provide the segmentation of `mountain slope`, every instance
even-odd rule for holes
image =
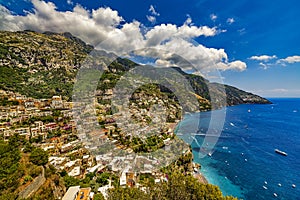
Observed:
[[[0,89],[13,91],[36,98],[48,98],[54,95],[62,95],[64,99],[71,100],[73,85],[78,69],[81,65],[81,63],[93,49],[93,47],[84,43],[83,41],[73,36],[69,33],[64,33],[60,34],[51,32],[46,32],[43,34],[30,31],[11,32],[1,31],[0,34]],[[205,100],[210,101],[209,91],[217,92],[222,92],[222,85],[217,83],[212,83],[200,76],[185,73],[179,68],[174,68],[184,76],[190,83],[196,95]],[[103,85],[100,81],[98,88],[104,90],[113,88],[120,76],[130,69],[138,65],[127,59],[117,58],[108,68],[108,72],[110,84]],[[225,89],[227,96],[227,105],[234,105],[246,103],[270,103],[269,101],[256,95],[240,90],[234,87],[225,85]],[[96,52],[105,57],[114,57],[115,55],[106,53],[102,51]],[[160,90],[165,90],[161,86]]]

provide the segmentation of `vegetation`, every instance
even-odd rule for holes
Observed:
[[[20,164],[19,162],[21,157],[19,147],[17,142],[11,140],[9,143],[3,142],[5,141],[0,141],[0,191],[0,195],[6,193],[7,190],[11,192],[15,190],[18,186],[19,184],[19,180],[23,175],[24,171],[19,171]]]
[[[120,187],[110,190],[108,200],[113,200],[117,199],[122,200],[184,200],[236,200],[238,199],[229,196],[223,197],[222,193],[218,187],[210,184],[202,184],[198,182],[198,180],[189,175],[184,175],[178,172],[173,172],[169,177],[168,181],[158,184],[154,184],[150,186],[148,190],[144,191],[136,188],[124,188]]]
[[[101,193],[96,194],[94,196],[94,200],[105,200],[105,199]]]
[[[6,97],[0,97],[0,106],[14,106],[19,105],[19,102],[14,100],[8,100],[8,98]]]
[[[119,180],[118,176],[112,173],[106,172],[102,172],[104,173],[96,173],[98,174],[92,173],[86,174],[85,178],[81,179],[80,179],[73,177],[70,176],[65,173],[60,173],[60,174],[63,178],[65,186],[68,188],[72,186],[76,186],[79,185],[84,188],[85,187],[91,187],[93,192],[97,193],[98,192],[98,188],[108,184],[109,180],[111,180],[113,185],[117,187],[118,187],[119,181]]]
[[[41,172],[44,167],[47,181],[31,199],[54,199],[54,188],[63,191],[68,187],[76,185],[83,187],[91,187],[95,193],[100,186],[106,185],[111,179],[115,189],[110,191],[109,199],[217,199],[234,199],[230,197],[223,197],[220,191],[216,186],[201,184],[188,173],[191,169],[191,154],[186,154],[167,167],[163,168],[162,172],[169,175],[169,180],[160,184],[154,184],[154,177],[146,175],[140,175],[140,182],[149,188],[144,191],[134,188],[122,188],[118,186],[119,177],[112,173],[88,174],[81,180],[67,175],[65,171],[58,173],[54,167],[48,164],[48,153],[30,143],[43,141],[42,136],[27,141],[19,135],[12,135],[7,143],[0,139],[0,199],[8,200],[17,198],[18,192],[31,183]],[[11,91],[37,99],[50,98],[55,95],[62,95],[64,100],[70,100],[72,96],[73,85],[79,68],[94,48],[68,33],[59,34],[49,32],[42,34],[31,31],[12,32],[0,31],[0,90]],[[137,122],[143,121],[144,124],[151,124],[151,118],[147,113],[151,112],[151,108],[160,101],[167,109],[167,122],[174,122],[181,117],[181,107],[175,94],[167,88],[157,84],[146,84],[137,89],[130,98],[130,109],[137,111],[131,116]],[[104,128],[107,122],[104,116],[113,114],[114,108],[110,107],[111,103],[109,90],[113,89],[124,74],[138,65],[128,59],[118,58],[111,62],[110,54],[100,51],[96,51],[108,66],[97,84],[97,96],[102,118],[99,115],[99,122]],[[112,139],[117,139],[119,145],[131,148],[136,152],[152,152],[164,146],[163,140],[174,137],[166,134],[164,129],[159,136],[155,135],[145,138],[129,137],[119,129],[112,119],[110,125],[115,127],[115,131],[110,131],[106,134]],[[209,82],[200,76],[185,73],[180,68],[173,68],[188,80],[198,101],[200,110],[208,110],[212,108],[211,103],[210,90],[220,94],[223,85]],[[224,86],[227,94],[227,105],[233,105],[243,103],[269,103],[268,101],[255,95],[245,92],[229,86]],[[44,123],[55,122],[62,126],[67,119],[61,117],[63,112],[48,109],[53,112],[52,116],[32,117],[25,121],[13,125],[19,127],[28,127],[36,121],[43,121]],[[18,101],[0,97],[0,106],[13,106],[20,105]],[[58,137],[67,132],[58,130],[49,132],[48,138]],[[84,82],[79,89],[85,89],[92,86]],[[95,200],[103,199],[102,194],[95,194]],[[67,141],[75,140],[77,136],[69,135]],[[77,159],[74,155],[70,155],[71,160]],[[146,111],[139,116],[141,110]],[[91,78],[89,73],[85,78]],[[0,122],[7,122],[6,118]],[[225,99],[216,99],[220,102]]]
[[[24,138],[17,134],[15,134],[9,138],[9,141],[7,142],[0,140],[0,199],[15,199],[20,191],[20,189],[32,182],[34,178],[41,174],[42,170],[39,165],[45,165],[48,161],[47,153],[42,150],[38,148],[33,147]],[[32,147],[34,150],[30,153]],[[20,150],[23,149],[23,152]]]
[[[193,161],[193,155],[191,151],[182,155],[175,161],[169,165],[165,167],[161,168],[161,172],[162,172],[166,174],[170,174],[175,170],[179,171],[186,174],[192,171],[193,171],[192,163]]]
[[[49,155],[48,154],[47,152],[40,148],[34,148],[31,153],[29,158],[30,162],[31,162],[36,165],[41,166],[45,166],[43,165],[47,164]]]
[[[93,49],[93,47],[84,43],[84,42],[68,33],[59,34],[49,32],[42,34],[31,31],[13,32],[0,31],[0,58],[2,61],[0,71],[0,89],[13,91],[36,98],[48,98],[54,95],[61,95],[66,99],[70,99],[72,95],[73,84],[78,69],[87,56]],[[118,58],[112,61],[110,54],[99,51],[98,53],[109,66],[107,71],[102,75],[98,84],[98,89],[104,90],[113,88],[121,76],[128,70],[139,65],[127,59]],[[219,84],[214,84],[208,89],[210,84],[207,80],[200,76],[185,73],[179,68],[174,68],[174,70],[183,75],[189,82],[196,94],[204,98],[203,110],[209,108],[210,97],[209,93],[213,91],[218,94],[223,86]],[[229,105],[254,102],[255,103],[269,103],[267,100],[254,95],[229,86],[224,86],[227,94],[228,94],[227,101]]]

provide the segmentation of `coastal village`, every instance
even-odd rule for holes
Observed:
[[[269,103],[268,100],[230,86],[209,82],[201,76],[186,73],[179,68],[174,68],[175,72],[185,77],[194,90],[190,95],[195,96],[198,103],[193,103],[190,98],[184,98],[187,106],[181,106],[178,96],[171,90],[159,84],[145,81],[143,85],[135,79],[131,80],[125,79],[133,86],[139,86],[134,92],[123,98],[129,100],[126,114],[118,116],[118,111],[124,104],[114,107],[112,100],[117,85],[127,72],[140,65],[126,58],[118,58],[105,67],[104,72],[98,82],[94,84],[93,105],[77,110],[76,101],[71,102],[74,96],[74,85],[78,71],[85,59],[94,48],[73,35],[69,33],[55,33],[51,32],[39,33],[29,30],[25,31],[13,32],[4,31],[0,32],[1,42],[0,63],[1,67],[0,110],[0,144],[5,155],[1,158],[2,176],[0,182],[2,187],[0,196],[6,195],[4,199],[62,199],[66,200],[110,198],[112,194],[122,194],[119,189],[132,193],[141,192],[137,199],[144,195],[155,195],[157,191],[148,191],[153,188],[172,187],[172,181],[178,171],[180,176],[174,180],[186,180],[185,184],[181,183],[173,193],[162,193],[162,199],[174,199],[172,195],[180,194],[184,189],[187,194],[193,194],[199,192],[200,197],[204,195],[223,198],[221,191],[214,185],[197,183],[208,183],[199,171],[200,165],[193,163],[193,155],[189,146],[182,141],[178,146],[172,146],[179,140],[174,133],[176,126],[186,112],[207,111],[213,109],[209,93],[215,91],[218,95],[224,86],[226,90],[226,105],[236,105],[246,103]],[[104,63],[114,58],[112,54],[102,51],[96,51]],[[156,159],[160,156],[170,158],[169,150],[173,150],[180,157],[173,160]],[[79,91],[88,91],[90,84],[80,84]],[[217,107],[223,106],[224,98],[216,98]],[[181,88],[183,85],[170,78],[170,82]],[[191,183],[195,183],[195,192],[191,193],[190,189]],[[153,152],[153,156],[138,156],[145,154]]]
[[[70,186],[63,196],[57,197],[65,200],[78,199],[93,199],[94,194],[98,192],[107,198],[107,191],[115,185],[135,187],[145,190],[145,180],[157,183],[168,180],[167,174],[163,173],[152,166],[157,160],[144,158],[144,170],[137,173],[131,167],[126,167],[126,163],[132,163],[137,158],[128,156],[116,156],[112,153],[95,155],[90,152],[82,143],[78,137],[76,124],[73,118],[73,103],[63,100],[61,96],[54,96],[49,99],[34,99],[17,93],[0,90],[0,94],[2,105],[0,108],[0,135],[6,142],[12,135],[17,134],[31,141],[31,143],[49,153],[49,158],[48,163],[55,167],[57,171],[64,172],[69,176],[81,179],[85,178],[87,174],[104,173],[109,174],[101,187],[92,190],[90,187],[86,188],[82,188],[79,186]],[[116,129],[113,118],[109,115],[101,115],[101,119],[104,121],[101,136],[101,140],[112,140],[118,149],[124,149],[131,152],[134,150],[128,148],[118,140],[116,140]],[[164,147],[168,145],[173,135],[174,123],[170,123],[170,128],[165,130],[166,139],[162,139]],[[198,165],[194,164],[190,166],[190,172],[198,172]],[[184,155],[192,154],[190,151],[186,151]]]

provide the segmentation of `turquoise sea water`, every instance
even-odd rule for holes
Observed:
[[[300,200],[300,99],[269,99],[274,103],[270,105],[243,105],[228,107],[225,109],[203,113],[187,114],[177,128],[177,133],[184,133],[180,137],[192,144],[195,162],[202,164],[201,171],[210,183],[217,185],[221,188],[223,194],[236,196],[242,199],[252,200],[253,199],[265,199]],[[192,130],[195,125],[199,127],[198,133],[202,134],[206,132],[211,121],[211,115],[213,112],[222,113],[226,112],[225,122],[220,136],[217,143],[212,150],[212,155],[203,157],[201,152],[206,144],[203,144],[204,136],[202,135],[195,136],[193,141],[186,139],[196,131]],[[283,156],[273,152],[276,148],[286,152],[289,156]],[[296,188],[291,187],[295,184]],[[277,197],[273,196],[276,192]],[[215,118],[214,121],[219,120]]]

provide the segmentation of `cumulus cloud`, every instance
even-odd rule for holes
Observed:
[[[206,69],[235,70],[242,71],[246,69],[246,64],[241,61],[228,62],[228,57],[224,49],[208,48],[191,40],[200,37],[211,37],[221,33],[216,27],[200,26],[194,25],[190,16],[188,16],[186,21],[182,25],[168,24],[161,24],[145,29],[143,25],[137,21],[127,22],[119,15],[118,11],[112,9],[108,7],[88,10],[77,4],[71,11],[58,11],[54,3],[37,0],[32,0],[34,7],[33,11],[25,13],[25,15],[14,15],[4,7],[0,5],[0,29],[13,31],[29,29],[40,32],[48,31],[61,32],[69,32],[100,49],[113,52],[122,55],[134,50],[141,49],[147,49],[142,51],[136,51],[136,54],[155,58],[155,65],[174,66],[178,66],[187,70],[191,68],[191,64],[201,70]],[[159,14],[152,5],[149,10],[153,16],[159,16]]]
[[[274,59],[278,58],[277,57],[276,55],[271,56],[267,55],[263,55],[259,56],[252,56],[248,59],[260,61],[268,61]]]
[[[228,65],[230,70],[231,69],[240,71],[244,71],[247,67],[247,66],[244,62],[240,61],[232,61],[234,62],[230,62]],[[226,70],[228,70],[228,68],[223,69]]]
[[[8,30],[15,31],[20,30],[18,24],[17,25],[17,21],[14,20],[14,17],[10,11],[6,8],[0,4],[0,29],[3,30]]]
[[[196,27],[198,26],[193,26],[186,24],[183,25],[179,27],[177,25],[171,24],[162,24],[154,27],[145,34],[146,39],[147,41],[147,45],[151,45],[152,46],[157,45],[161,43],[166,40],[177,37],[189,39],[195,38],[201,36],[213,36],[217,34],[217,31],[215,27],[214,28],[210,28],[206,26]]]
[[[275,55],[271,56],[267,55],[263,55],[259,56],[252,56],[248,59],[252,60],[259,61],[259,67],[260,65],[263,69],[267,69],[271,67],[272,66],[279,66],[277,65],[287,66],[287,64],[300,63],[300,57],[299,55],[289,56],[285,58],[281,59],[277,59],[279,58]]]
[[[2,30],[10,30],[14,31],[27,29],[36,31],[41,32],[47,31],[62,32],[70,32],[75,35],[79,37],[85,41],[91,44],[95,44],[100,42],[110,35],[114,31],[116,30],[116,26],[119,25],[123,18],[119,16],[117,11],[115,11],[110,8],[101,8],[94,10],[90,11],[86,9],[79,5],[75,6],[72,11],[66,11],[64,12],[56,10],[56,6],[51,2],[45,3],[47,2],[36,0],[32,0],[34,7],[33,12],[27,12],[25,16],[19,15],[13,15],[6,10],[2,7],[0,10],[4,10],[1,15],[5,14],[1,21],[0,28]]]
[[[287,63],[291,64],[300,62],[300,56],[296,55],[292,56],[290,56],[283,59],[281,59],[277,62],[282,63]]]
[[[215,65],[217,65],[217,69],[220,70],[224,71],[229,70],[242,71],[246,70],[247,66],[246,63],[245,63],[241,61],[234,61],[232,62],[228,62],[230,63],[226,62],[225,63],[223,62],[219,62]]]
[[[229,24],[231,24],[235,22],[234,18],[228,18],[226,22]]]

